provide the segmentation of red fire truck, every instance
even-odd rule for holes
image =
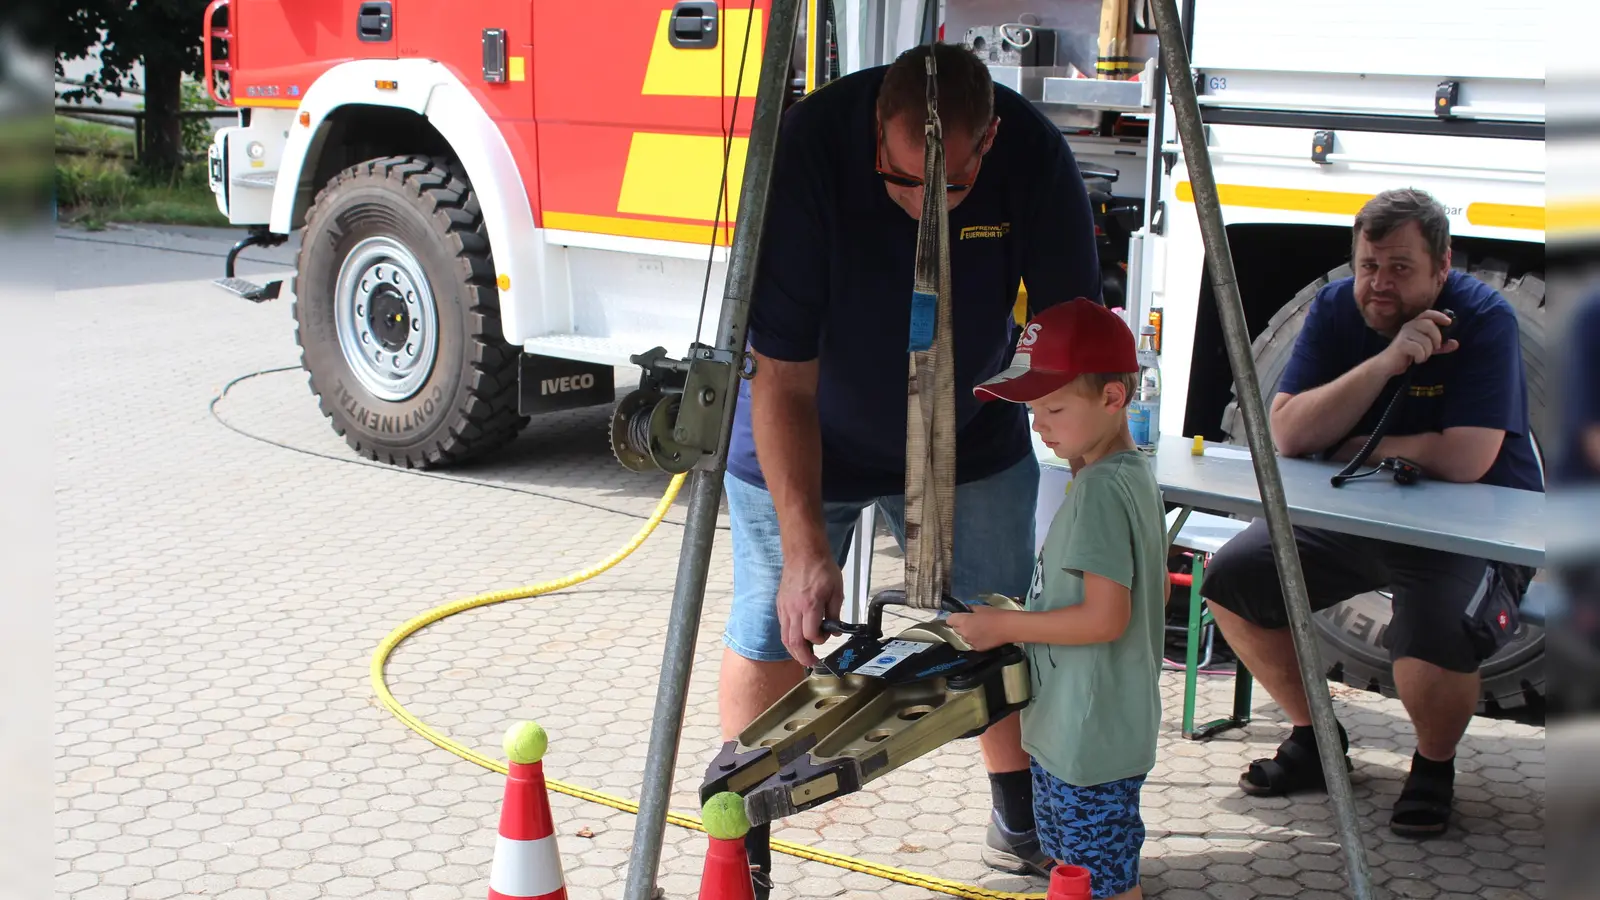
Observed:
[[[215,0],[206,11],[207,86],[218,100],[240,107],[240,123],[219,133],[210,153],[212,186],[228,219],[253,231],[243,244],[275,242],[300,229],[302,241],[292,293],[302,358],[324,411],[358,453],[402,466],[422,466],[462,460],[502,444],[525,426],[531,413],[614,401],[614,368],[651,346],[684,347],[702,318],[714,328],[718,309],[698,309],[708,263],[719,269],[730,238],[764,37],[764,3],[718,11],[716,2],[578,4],[390,2],[386,0]],[[255,300],[278,296],[280,285],[258,287],[233,278],[223,284]],[[733,147],[724,173],[724,141],[729,130]]]

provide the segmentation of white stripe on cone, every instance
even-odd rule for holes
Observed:
[[[498,835],[490,875],[490,888],[509,897],[536,898],[555,893],[565,886],[555,835],[534,840],[517,840]]]

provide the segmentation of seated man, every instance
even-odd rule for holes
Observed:
[[[1447,215],[1433,198],[1419,190],[1392,190],[1372,198],[1354,219],[1353,277],[1330,283],[1316,295],[1271,405],[1270,423],[1279,453],[1350,461],[1367,440],[1408,370],[1413,377],[1370,461],[1396,456],[1416,462],[1429,478],[1543,491],[1540,469],[1533,454],[1516,312],[1498,292],[1472,277],[1452,270]],[[1297,526],[1295,534],[1312,608],[1320,611],[1361,593],[1387,587],[1393,592],[1394,617],[1386,633],[1397,690],[1418,736],[1409,775],[1392,812],[1391,827],[1398,835],[1425,836],[1445,831],[1452,806],[1455,749],[1477,707],[1480,664],[1506,643],[1517,624],[1517,606],[1532,570],[1436,551]],[[1218,552],[1210,564],[1202,589],[1229,644],[1292,721],[1293,731],[1272,759],[1256,760],[1239,779],[1248,794],[1276,795],[1325,786],[1266,525],[1259,519]],[[1340,745],[1348,751],[1348,738],[1340,725]]]

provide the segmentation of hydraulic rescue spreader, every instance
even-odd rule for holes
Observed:
[[[747,816],[753,825],[766,824],[839,798],[951,741],[976,735],[1029,702],[1030,689],[1026,658],[1017,646],[1009,644],[986,651],[974,650],[941,619],[915,624],[888,638],[881,632],[884,607],[905,604],[904,591],[883,591],[872,598],[866,624],[829,623],[850,639],[822,660],[808,676],[725,746],[709,767],[701,789],[702,801],[727,790],[745,796]],[[1013,599],[991,594],[984,601],[1003,610],[1019,608]],[[946,611],[965,611],[967,605],[946,596]]]

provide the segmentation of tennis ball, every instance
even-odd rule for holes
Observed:
[[[708,834],[715,839],[724,840],[736,840],[744,838],[750,828],[742,797],[734,792],[722,792],[715,795],[704,804],[702,811],[702,820]]]
[[[508,729],[503,740],[503,748],[511,762],[524,765],[539,762],[547,749],[548,739],[545,730],[533,721],[523,721],[515,724]]]

